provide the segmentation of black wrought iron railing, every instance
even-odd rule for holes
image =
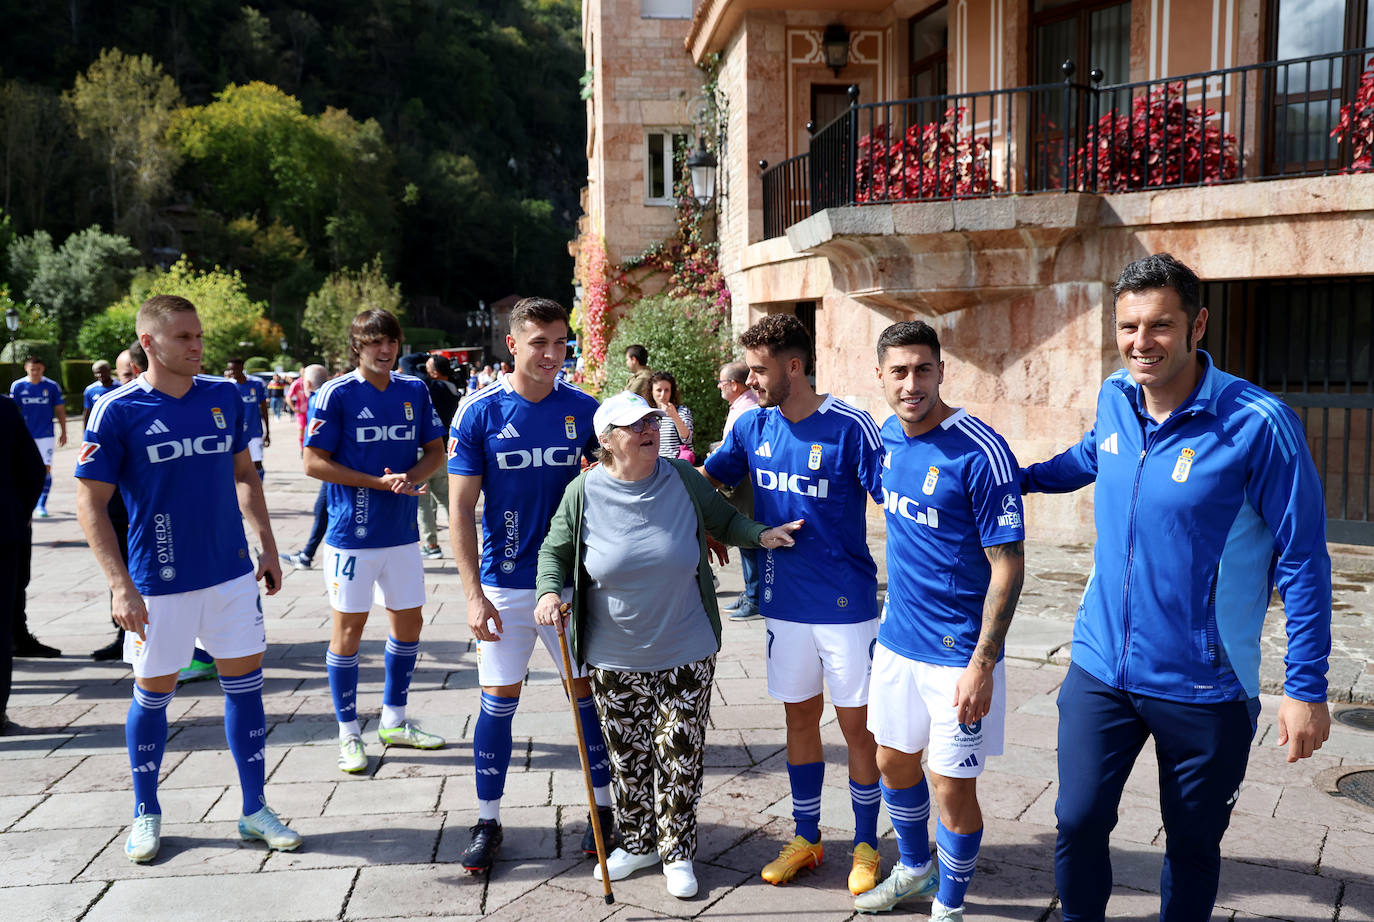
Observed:
[[[1374,48],[1356,50],[1101,87],[1101,71],[1092,71],[1088,83],[1075,82],[1073,62],[1065,62],[1063,83],[885,102],[859,103],[857,87],[851,87],[851,108],[811,136],[808,152],[763,170],[765,235],[779,236],[788,225],[826,208],[847,205],[940,200],[1060,191],[1115,192],[1374,170]]]

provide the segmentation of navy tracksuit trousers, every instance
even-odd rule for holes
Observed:
[[[1057,838],[1054,869],[1064,922],[1104,919],[1113,881],[1108,844],[1124,785],[1147,738],[1154,736],[1159,772],[1160,802],[1167,840],[1161,883],[1161,922],[1207,922],[1215,902],[1220,868],[1220,845],[1244,775],[1260,709],[1258,698],[1213,704],[1189,704],[1128,693],[1105,684],[1073,665],[1059,691]]]

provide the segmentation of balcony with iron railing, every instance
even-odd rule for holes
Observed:
[[[808,150],[772,166],[761,161],[765,238],[782,236],[788,226],[830,207],[884,203],[903,203],[1057,192],[1109,193],[1255,181],[1374,170],[1374,48],[1362,49],[1102,87],[1102,73],[1094,69],[1087,84],[1074,81],[1074,63],[1064,62],[1064,82],[887,102],[859,103],[857,87],[850,87],[850,109],[811,135]]]

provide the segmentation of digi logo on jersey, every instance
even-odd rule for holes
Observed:
[[[938,511],[935,507],[927,506],[922,510],[917,508],[913,513],[913,507],[922,506],[920,502],[898,493],[891,491],[884,487],[882,491],[884,499],[884,509],[889,513],[932,528],[939,528],[939,518]]]
[[[386,441],[404,441],[414,442],[418,436],[417,427],[397,424],[389,426],[358,426],[355,431],[355,438],[358,443],[368,443]]]
[[[564,446],[554,446],[546,448],[520,449],[496,453],[498,467],[503,470],[515,470],[540,467],[576,467],[579,462],[578,450],[574,447]]]
[[[828,497],[829,481],[824,478],[813,478],[807,475],[793,474],[786,472],[778,472],[756,467],[756,485],[760,489],[824,499]]]
[[[232,436],[202,436],[193,438],[189,437],[150,444],[146,448],[150,463],[158,463],[196,455],[211,455],[232,452]]]
[[[1022,521],[1016,498],[1009,493],[1003,497],[1001,505],[1003,512],[997,518],[997,526],[1002,527],[1021,527]]]

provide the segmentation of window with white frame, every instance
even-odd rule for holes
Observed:
[[[679,159],[685,156],[688,146],[688,135],[683,129],[647,129],[645,137],[645,203],[651,205],[672,205],[676,203],[673,187],[678,172],[675,163],[675,155]]]
[[[641,0],[641,18],[650,19],[692,19],[692,0]]]

